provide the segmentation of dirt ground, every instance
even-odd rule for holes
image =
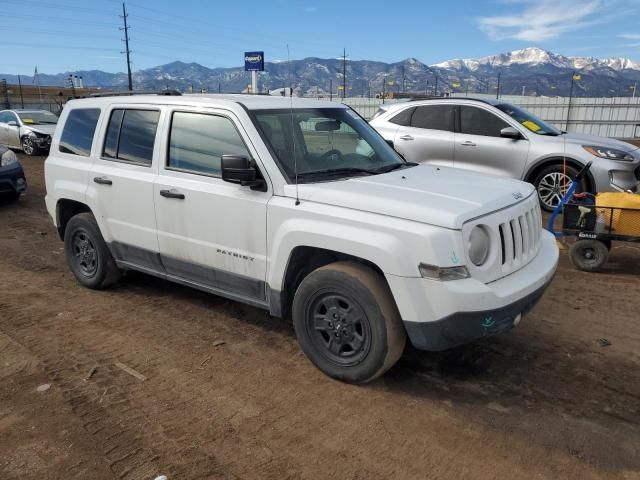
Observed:
[[[43,157],[23,158],[30,189],[17,203],[0,206],[0,477],[4,479],[153,479],[162,473],[173,479],[590,479],[601,478],[640,480],[640,250],[626,244],[616,246],[605,274],[588,274],[575,271],[563,250],[559,272],[542,302],[513,332],[446,353],[432,354],[408,349],[400,362],[384,378],[365,386],[351,386],[332,381],[315,369],[300,352],[290,323],[269,317],[266,312],[139,274],[130,274],[115,288],[101,292],[80,288],[66,267],[62,248],[44,207]],[[122,362],[147,377],[143,382],[115,366],[114,362]],[[36,389],[43,384],[52,385],[43,393]]]

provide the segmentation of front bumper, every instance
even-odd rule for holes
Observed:
[[[26,179],[22,167],[19,163],[16,163],[7,167],[0,167],[0,193],[6,193],[10,192],[21,193],[25,191],[27,187]]]
[[[554,235],[542,230],[540,246],[537,256],[523,268],[501,279],[485,284],[473,278],[443,282],[424,279],[396,277],[388,275],[387,279],[401,314],[409,339],[417,349],[435,351],[443,350],[484,337],[507,331],[516,326],[522,315],[530,311],[540,299],[554,276],[558,262],[559,254]]]

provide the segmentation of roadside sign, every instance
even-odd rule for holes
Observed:
[[[245,52],[245,71],[264,71],[264,51],[254,51],[252,52]]]

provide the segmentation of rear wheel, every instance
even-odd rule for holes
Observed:
[[[120,272],[100,232],[98,224],[91,213],[81,213],[71,218],[66,227],[64,236],[66,259],[70,269],[81,284],[92,289],[101,289],[106,288],[116,282],[120,277]]]
[[[26,136],[22,138],[21,147],[24,153],[29,156],[34,156],[38,155],[39,151],[39,147],[35,142],[30,136]]]
[[[377,378],[394,365],[401,355],[405,346],[406,336],[400,316],[390,291],[383,277],[372,269],[355,262],[336,262],[315,270],[302,281],[296,292],[293,303],[293,319],[297,338],[305,354],[319,369],[329,376],[346,382],[363,383]]]
[[[590,272],[595,272],[600,270],[605,264],[608,258],[609,253],[609,249],[605,243],[599,240],[587,239],[582,239],[575,242],[570,249],[570,257],[574,265],[580,270]]]
[[[539,197],[541,206],[545,211],[553,211],[557,206],[564,195],[572,183],[571,178],[575,178],[578,172],[574,167],[567,165],[565,174],[563,164],[555,164],[547,167],[540,171],[536,176],[533,182]],[[585,186],[584,181],[577,187],[577,192],[584,191]]]

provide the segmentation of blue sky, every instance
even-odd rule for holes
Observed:
[[[370,59],[390,62],[413,57],[430,64],[453,58],[482,56],[536,45],[561,54],[600,57],[621,56],[640,61],[640,0],[543,0],[531,1],[509,0],[472,0],[444,1],[406,0],[399,2],[368,0],[324,0],[320,1],[264,0],[207,1],[201,0],[131,0],[126,2],[129,16],[133,69],[147,68],[177,60],[199,63],[209,67],[241,66],[244,50],[264,50],[266,61],[287,59],[287,43],[293,60],[313,56],[328,58],[341,56],[344,46],[351,59]],[[36,64],[43,73],[96,69],[113,72],[125,70],[120,16],[122,5],[118,0],[22,0],[18,1],[0,0],[0,46],[0,72],[31,74]]]

